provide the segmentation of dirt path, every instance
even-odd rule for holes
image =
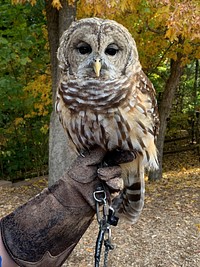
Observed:
[[[146,198],[145,207],[141,217],[137,224],[131,226],[125,223],[120,223],[116,228],[112,227],[112,236],[115,249],[109,254],[109,267],[126,267],[130,266],[137,267],[200,267],[200,167],[199,160],[196,158],[189,162],[187,153],[186,159],[182,158],[182,162],[174,157],[165,159],[165,170],[163,180],[157,183],[147,183],[146,190]],[[8,188],[0,188],[0,217],[5,215],[24,202],[42,190],[46,185],[45,179],[32,182],[28,185]],[[98,229],[96,221],[94,221],[73,252],[68,261],[64,266],[69,267],[86,267],[93,266],[93,259],[95,242]]]

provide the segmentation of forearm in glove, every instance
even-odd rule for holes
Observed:
[[[28,202],[1,220],[1,233],[3,242],[6,249],[13,260],[20,266],[29,267],[58,267],[62,265],[87,229],[90,224],[95,213],[95,203],[93,197],[93,193],[100,182],[97,173],[101,179],[108,183],[112,190],[118,190],[118,181],[121,174],[121,170],[119,166],[110,167],[97,169],[99,164],[103,159],[106,153],[100,148],[96,148],[84,157],[79,156],[72,165],[67,174],[54,185],[48,189],[43,190],[42,193],[33,198]],[[121,162],[126,161],[123,155]],[[128,154],[129,160],[132,160]]]

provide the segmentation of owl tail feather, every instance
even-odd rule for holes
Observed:
[[[113,201],[113,207],[116,211],[116,215],[124,219],[132,224],[134,224],[138,219],[143,208],[144,204],[145,187],[144,178],[144,168],[140,159],[136,159],[138,160],[135,160],[131,167],[129,167],[128,177],[124,178],[125,182],[125,186],[123,190],[118,197],[116,197]]]

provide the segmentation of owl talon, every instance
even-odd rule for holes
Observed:
[[[107,162],[103,161],[101,164],[101,166],[102,168],[107,167],[109,166]]]
[[[120,208],[121,205],[123,201],[123,191],[121,191],[119,195],[115,197],[112,201],[112,208],[117,212]]]
[[[132,151],[131,154],[134,158],[135,160],[137,157],[137,151]]]
[[[89,150],[81,150],[79,152],[80,156],[82,156],[83,158],[87,157],[85,156],[90,154]]]

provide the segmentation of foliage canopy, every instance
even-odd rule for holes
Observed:
[[[49,116],[51,108],[51,92],[49,66],[49,60],[46,36],[45,17],[42,12],[43,8],[43,3],[39,1],[34,7],[29,4],[13,6],[7,1],[1,0],[0,43],[0,66],[1,70],[0,79],[0,100],[2,104],[0,112],[0,148],[1,146],[0,156],[1,176],[5,177],[20,177],[25,175],[29,170],[33,169],[39,173],[43,169],[43,165],[47,162],[48,154],[48,144],[47,140]]]
[[[48,160],[48,131],[49,117],[51,110],[51,87],[49,51],[47,39],[46,21],[43,0],[12,0],[12,4],[7,0],[0,0],[1,7],[0,16],[0,65],[1,69],[0,80],[0,99],[2,106],[0,113],[0,156],[1,176],[11,179],[16,176],[21,177],[28,171],[35,169],[39,175]],[[176,119],[183,115],[184,127],[188,128],[188,119],[195,110],[200,110],[200,95],[199,90],[194,88],[195,61],[200,58],[200,2],[196,0],[113,0],[80,0],[77,4],[77,18],[96,16],[105,18],[114,19],[129,29],[136,41],[143,68],[152,80],[158,93],[158,100],[162,93],[170,71],[170,60],[176,60],[180,55],[182,64],[185,68],[179,88],[174,103],[171,122],[175,120],[174,127],[177,127]],[[62,7],[61,0],[53,0],[52,5],[59,11]],[[76,0],[68,0],[69,4],[74,5]],[[197,78],[197,86],[199,83],[199,78]],[[20,3],[24,5],[15,5]]]

